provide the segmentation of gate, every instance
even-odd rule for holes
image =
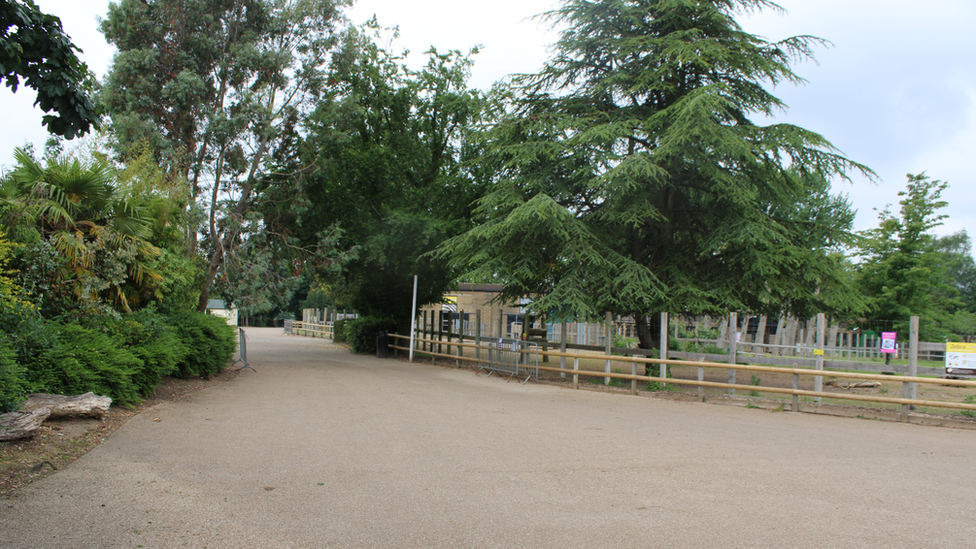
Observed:
[[[479,355],[479,371],[484,370],[489,372],[489,376],[496,372],[500,375],[507,374],[510,380],[515,377],[520,379],[524,375],[523,383],[534,377],[538,382],[538,353],[539,349],[537,344],[516,339],[500,338],[491,340],[487,346],[483,346]]]

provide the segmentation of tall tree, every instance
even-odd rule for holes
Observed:
[[[440,253],[468,275],[506,283],[505,298],[534,297],[533,309],[554,317],[601,317],[606,310],[636,318],[642,348],[654,345],[648,318],[660,311],[695,314],[740,310],[775,312],[859,306],[838,250],[852,239],[850,203],[829,193],[829,182],[853,169],[871,175],[870,170],[842,156],[823,136],[789,124],[757,125],[749,118],[786,108],[766,87],[804,81],[791,70],[792,62],[812,58],[812,48],[824,41],[804,35],[772,43],[742,30],[733,17],[745,11],[780,7],[766,0],[567,0],[543,17],[562,30],[551,59],[538,74],[516,76],[507,91],[510,103],[490,134],[490,162],[502,166],[493,189],[479,206],[483,224],[443,245]]]
[[[202,226],[189,231],[193,250],[198,229],[206,238],[199,246],[207,264],[200,288],[199,309],[204,310],[215,280],[236,264],[232,257],[249,237],[250,213],[258,210],[262,197],[258,191],[274,157],[294,143],[298,123],[325,87],[324,72],[335,42],[335,26],[342,21],[340,11],[350,0],[124,0],[111,6],[102,27],[108,41],[119,49],[106,83],[103,97],[120,142],[147,138],[155,147],[161,160],[188,179],[197,208],[203,212]]]
[[[362,313],[409,322],[413,275],[420,276],[419,303],[439,301],[453,277],[445,262],[426,255],[446,238],[469,228],[474,203],[483,188],[463,161],[472,153],[471,129],[482,120],[483,95],[467,86],[472,57],[457,51],[443,52],[428,50],[426,65],[419,69],[408,68],[405,57],[387,51],[376,43],[389,35],[373,21],[359,29],[350,30],[329,76],[336,82],[307,122],[308,135],[303,144],[301,164],[308,167],[301,179],[301,195],[291,195],[287,213],[295,235],[304,243],[314,242],[322,231],[335,227],[342,229],[337,244],[343,250],[356,250],[344,268],[325,278],[335,298]]]
[[[44,111],[55,113],[43,116],[42,121],[50,133],[70,139],[88,133],[92,125],[98,125],[99,119],[91,96],[95,88],[95,79],[85,64],[78,59],[76,52],[80,52],[63,30],[59,18],[42,12],[32,0],[1,0],[0,5],[0,77],[11,90],[17,92],[22,77],[27,86],[36,91],[36,104]]]
[[[906,189],[898,193],[901,198],[899,215],[891,214],[890,206],[879,212],[879,226],[864,232],[857,275],[860,288],[871,300],[870,316],[877,319],[894,321],[897,332],[907,334],[909,316],[917,315],[921,317],[920,336],[926,341],[943,341],[951,330],[952,314],[965,306],[959,299],[959,292],[965,287],[957,285],[957,281],[965,284],[966,269],[964,257],[953,257],[952,251],[965,253],[966,244],[957,237],[940,240],[930,231],[941,225],[946,216],[938,212],[948,204],[940,197],[949,184],[932,179],[923,173],[918,175],[909,174]],[[957,269],[958,273],[948,271],[953,267]],[[957,279],[953,274],[959,274],[963,278]]]

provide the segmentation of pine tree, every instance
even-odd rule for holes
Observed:
[[[483,224],[444,245],[439,252],[475,279],[505,282],[507,298],[533,296],[535,310],[553,317],[601,317],[605,310],[635,317],[643,348],[653,343],[646,318],[660,311],[695,314],[742,310],[771,312],[857,309],[861,304],[838,250],[851,242],[852,211],[846,198],[830,195],[830,181],[853,170],[872,175],[869,169],[843,156],[823,136],[789,124],[757,125],[750,117],[774,114],[786,106],[766,88],[803,82],[790,65],[810,58],[823,40],[803,35],[772,43],[742,30],[733,17],[746,11],[779,7],[765,0],[568,0],[544,17],[562,31],[553,56],[539,73],[515,77],[506,90],[508,105],[492,131],[489,161],[501,166],[493,190],[479,203]]]

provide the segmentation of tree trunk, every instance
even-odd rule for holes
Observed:
[[[36,433],[43,421],[51,415],[51,411],[46,408],[41,408],[33,411],[18,411],[0,415],[0,442],[11,441],[32,438]]]
[[[71,396],[44,394],[31,394],[21,408],[21,411],[32,411],[47,408],[50,412],[50,417],[54,418],[81,415],[100,419],[109,410],[112,400],[109,396],[98,396],[90,392],[81,395]]]
[[[654,322],[654,317],[649,317],[637,315],[633,315],[640,349],[650,349],[659,348],[660,343],[659,338],[655,334],[655,327],[660,331],[660,321]],[[660,371],[660,366],[655,364],[647,364],[645,367],[645,375],[657,377]],[[661,315],[654,315],[659,319]]]

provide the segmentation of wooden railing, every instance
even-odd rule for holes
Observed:
[[[333,337],[333,326],[330,324],[326,324],[306,323],[298,321],[292,321],[291,325],[292,333],[296,335],[311,337],[318,337],[332,339]]]
[[[753,392],[792,395],[792,411],[800,411],[799,397],[812,397],[819,401],[823,398],[884,404],[902,405],[902,421],[908,421],[908,412],[915,407],[943,408],[976,412],[976,403],[926,400],[907,398],[918,384],[976,388],[976,381],[938,378],[883,375],[840,371],[732,364],[715,362],[654,359],[650,358],[587,353],[564,353],[556,351],[535,351],[541,356],[572,361],[572,368],[546,365],[540,361],[538,370],[573,376],[573,387],[579,389],[579,377],[598,377],[631,381],[631,394],[637,394],[637,381],[698,387],[698,401],[704,401],[704,388],[715,388]],[[799,389],[800,376],[811,377],[827,377],[885,382],[900,382],[903,387],[903,398]],[[706,369],[793,374],[793,386],[789,388],[704,381],[704,373]],[[434,358],[445,358],[457,361],[477,362],[478,358],[465,355],[463,349],[484,349],[476,343],[466,343],[459,341],[447,342],[437,339],[415,338],[414,354]],[[637,366],[665,364],[671,367],[691,367],[697,369],[697,379],[665,378],[636,374]],[[602,363],[630,364],[631,373],[612,372],[608,366],[604,371],[580,369],[580,360],[598,361]],[[391,334],[390,338],[401,342],[390,347],[397,351],[409,351],[408,336]]]

